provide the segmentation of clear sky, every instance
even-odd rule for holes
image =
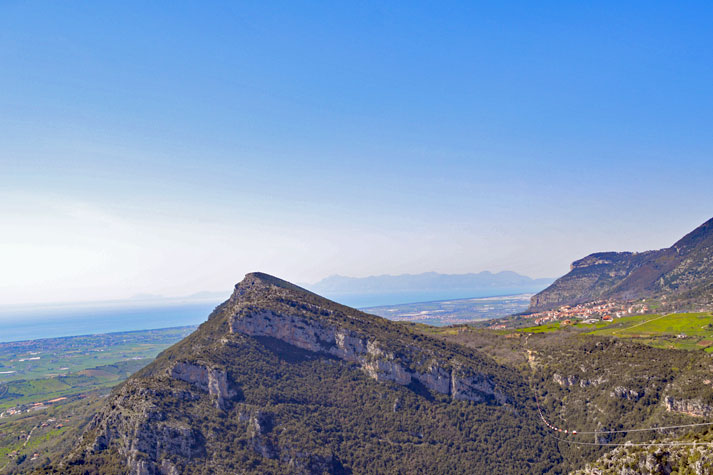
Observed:
[[[665,247],[713,215],[713,2],[417,2],[309,2],[53,1],[7,0],[0,3],[0,303],[88,300],[129,297],[140,292],[173,295],[228,289],[247,272],[259,269],[296,282],[310,282],[335,273],[356,276],[386,273],[515,271],[535,277],[563,275],[572,260],[599,250],[642,250]]]

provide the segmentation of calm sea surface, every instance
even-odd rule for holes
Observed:
[[[179,305],[164,306],[99,309],[89,309],[53,311],[13,312],[7,311],[0,314],[0,342],[16,341],[69,336],[152,329],[200,324],[205,321],[217,304],[200,303]]]

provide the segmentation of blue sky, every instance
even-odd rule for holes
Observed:
[[[708,2],[276,2],[87,2],[5,1],[0,6],[0,257],[5,264],[0,277],[0,300],[9,303],[120,298],[139,293],[179,294],[228,288],[246,272],[260,269],[302,283],[336,273],[351,275],[432,271],[457,272],[512,270],[536,277],[562,275],[572,260],[597,250],[642,250],[666,246],[711,216],[713,161],[713,31],[713,5]]]

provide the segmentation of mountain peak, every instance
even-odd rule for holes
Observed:
[[[703,245],[708,246],[713,245],[713,217],[675,243],[672,247],[680,252],[684,252],[689,251]]]
[[[276,290],[280,289],[299,294],[316,296],[315,294],[303,288],[289,282],[263,272],[252,272],[245,275],[243,279],[235,285],[235,291],[229,300],[244,299],[246,296],[258,293],[265,293],[271,290]]]

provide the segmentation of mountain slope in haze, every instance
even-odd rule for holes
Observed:
[[[602,299],[628,300],[665,296],[669,301],[681,304],[708,304],[713,298],[713,218],[684,237],[669,248],[638,253],[626,252],[611,252],[595,253],[573,263],[570,272],[554,282],[551,286],[532,297],[530,311],[537,311]]]
[[[443,274],[432,272],[419,274],[385,275],[358,278],[333,275],[307,287],[312,291],[354,306],[362,307],[439,300],[537,292],[552,283],[553,279],[544,278],[534,279],[509,271],[494,273],[486,271],[480,273],[458,274]]]
[[[477,351],[411,331],[405,326],[343,306],[273,277],[259,273],[246,275],[229,300],[219,306],[196,332],[161,354],[156,360],[115,390],[73,451],[59,463],[46,469],[46,473],[158,474],[241,473],[561,473],[565,467],[555,441],[544,436],[525,377],[516,370],[499,364]]]

